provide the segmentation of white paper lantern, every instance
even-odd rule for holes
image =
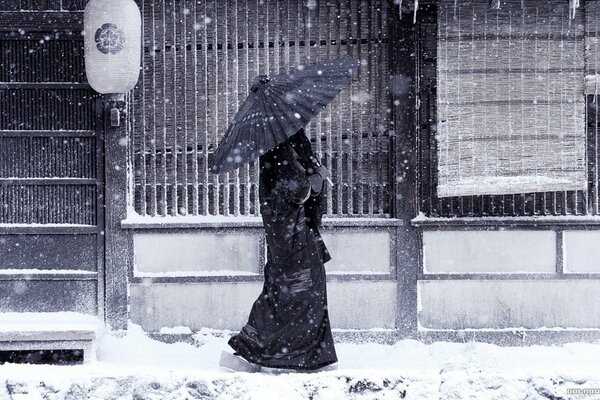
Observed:
[[[84,14],[84,32],[85,64],[87,79],[93,89],[100,93],[124,93],[133,89],[138,79],[140,66],[141,40],[141,18],[139,8],[133,0],[90,0],[86,6]]]

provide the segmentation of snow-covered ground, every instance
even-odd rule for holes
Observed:
[[[169,344],[153,340],[144,334],[139,326],[131,325],[127,332],[103,334],[98,342],[97,361],[85,365],[59,366],[8,364],[0,365],[0,400],[77,399],[311,399],[506,399],[600,399],[600,344],[572,343],[556,346],[504,347],[481,343],[455,343],[439,342],[427,344],[412,340],[404,340],[391,345],[368,343],[360,344],[336,343],[339,363],[338,370],[315,373],[288,373],[280,374],[231,372],[218,366],[219,353],[224,349],[230,350],[226,343],[231,332],[204,330],[193,334],[194,344],[180,342]],[[599,390],[597,394],[568,394],[567,389]],[[181,334],[190,333],[187,328],[166,330],[162,333]]]

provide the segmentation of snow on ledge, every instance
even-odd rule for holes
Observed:
[[[429,226],[444,225],[459,226],[500,224],[505,225],[534,225],[571,224],[575,225],[580,224],[600,224],[600,215],[577,215],[538,216],[492,217],[494,216],[478,217],[427,217],[421,211],[417,216],[410,221],[412,226]]]
[[[92,315],[74,312],[8,312],[4,313],[0,313],[0,332],[31,332],[54,331],[94,331],[97,336],[105,330],[103,322],[97,317]]]
[[[121,221],[121,227],[127,229],[195,227],[219,228],[240,227],[257,227],[262,228],[263,222],[261,216],[216,216],[212,215],[190,216],[162,216],[158,217],[144,216],[129,210],[127,218]],[[395,218],[377,217],[324,217],[322,221],[322,226],[363,226],[367,227],[374,226],[401,226],[403,221]]]
[[[507,332],[511,333],[524,332],[524,333],[533,332],[600,332],[600,328],[587,328],[565,327],[545,327],[531,328],[519,327],[497,328],[474,328],[452,329],[445,329],[429,328],[422,326],[418,321],[418,332],[446,332],[462,334],[463,333],[476,333],[499,332]]]
[[[33,227],[40,228],[38,227],[47,228],[82,228],[80,227],[89,228],[96,228],[96,225],[84,224],[60,223],[0,223],[0,228],[20,228],[27,227],[25,228]]]
[[[134,277],[139,278],[152,278],[175,277],[179,278],[182,277],[210,277],[227,276],[227,277],[240,275],[245,276],[263,276],[255,272],[247,271],[228,270],[198,271],[179,271],[157,272],[142,272],[135,270],[134,273]]]
[[[93,276],[97,276],[97,272],[93,271],[77,270],[67,269],[61,270],[63,269],[0,269],[0,275],[64,275],[70,275]]]
[[[262,218],[258,216],[216,216],[212,215],[200,216],[164,216],[158,217],[144,216],[130,211],[126,219],[121,221],[121,228],[170,228],[194,226],[197,227],[262,227]]]
[[[189,335],[193,334],[192,330],[189,327],[185,326],[177,326],[173,327],[162,327],[159,332],[160,334],[173,335]]]

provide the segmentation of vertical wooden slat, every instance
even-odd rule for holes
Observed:
[[[587,213],[587,201],[586,204],[582,211],[579,207],[579,203],[580,197],[586,198],[588,188],[586,184],[585,190],[581,191],[582,195],[583,196],[579,196],[580,191],[574,191],[572,196],[573,202],[573,214],[578,215],[582,213]],[[584,46],[580,49],[579,47],[580,45],[577,39],[576,30],[573,25],[569,24],[570,38],[574,43],[574,54],[584,54]],[[580,106],[577,101],[577,96],[573,94],[572,102],[573,110],[572,114],[573,122],[573,126],[577,126],[578,119],[577,118],[578,112],[577,108]],[[585,116],[586,112],[584,112],[584,117],[583,130],[587,129],[587,117]],[[584,165],[585,165],[587,169],[587,155],[584,149],[584,155],[585,161]],[[576,167],[576,165],[572,165],[572,167]],[[571,19],[570,17],[569,21],[570,23]]]
[[[202,72],[202,95],[204,100],[203,105],[204,136],[203,141],[203,151],[202,174],[203,178],[202,211],[202,215],[207,215],[210,213],[209,206],[209,175],[208,166],[209,144],[209,137],[208,112],[209,108],[208,95],[208,61],[207,18],[207,0],[201,0],[202,8],[202,18],[205,19],[201,22],[202,30],[202,40],[201,49],[202,55],[201,59],[202,63],[200,67]]]
[[[160,67],[162,80],[161,81],[162,111],[161,118],[162,122],[161,159],[162,166],[161,171],[161,201],[160,216],[167,216],[167,198],[168,188],[167,151],[168,144],[167,127],[167,107],[166,94],[167,88],[166,81],[167,77],[166,54],[166,40],[167,36],[166,31],[166,14],[167,0],[161,0],[161,10],[160,29],[162,46],[161,47],[161,65]]]
[[[279,1],[275,3],[275,10],[273,18],[274,22],[274,33],[273,31],[274,39],[274,52],[273,67],[274,65],[273,73],[276,73],[280,71],[281,61],[280,59],[281,39],[280,37],[281,33],[280,12],[281,14],[280,5]]]
[[[598,72],[599,61],[598,57],[600,49],[597,40],[589,44],[592,54],[588,55],[588,62],[593,65],[593,71],[587,71],[595,75],[595,87],[594,94],[587,99],[589,105],[591,100],[594,111],[593,125],[592,127],[593,137],[592,142],[593,146],[593,150],[589,156],[593,158],[592,183],[592,208],[594,215],[600,214],[600,201],[599,184],[600,186],[599,165],[600,160],[598,148],[599,144],[598,135],[599,120],[598,99]],[[594,26],[593,33],[589,32],[587,33],[594,38],[598,38],[598,24],[591,24],[588,19],[588,24]],[[597,4],[592,10],[589,10],[588,18],[597,17],[599,9]]]
[[[286,0],[286,5],[285,9],[286,19],[284,35],[285,44],[284,51],[284,61],[285,71],[289,73],[290,67],[290,34],[291,30],[290,25],[290,13],[291,11],[290,0]]]
[[[259,51],[259,43],[260,39],[259,32],[259,15],[260,9],[259,4],[260,4],[259,0],[256,0],[254,9],[255,17],[254,44],[254,56],[255,76],[260,75],[260,70],[259,66],[260,62]],[[258,183],[259,181],[259,161],[257,160],[253,162],[253,182],[254,180],[253,189],[253,193],[254,215],[260,215],[259,187]]]
[[[373,30],[374,8],[374,0],[369,0],[368,21],[368,32],[367,36],[368,56],[368,64],[371,65],[375,62],[373,54],[374,53],[373,44]],[[373,135],[375,127],[375,123],[374,118],[370,118],[368,126],[368,151],[366,159],[367,164],[367,168],[369,172],[369,177],[373,177],[374,173],[373,153],[374,147],[373,143],[374,141]],[[376,111],[373,106],[373,96],[374,98],[373,88],[376,77],[374,77],[372,69],[370,69],[368,74],[369,94],[369,107],[368,109],[369,115],[374,115]],[[373,180],[369,178],[368,187],[368,212],[371,216],[374,212],[374,195]]]
[[[316,33],[315,37],[316,43],[316,54],[314,58],[314,62],[317,63],[321,61],[321,46],[320,42],[321,38],[321,7],[322,9],[321,2],[316,2],[316,16],[315,14]],[[322,126],[323,120],[322,115],[326,112],[325,110],[319,114],[316,119],[316,129],[315,133],[316,153],[319,159],[322,160]]]
[[[343,195],[344,191],[343,168],[343,156],[344,152],[343,145],[343,124],[342,109],[342,100],[340,96],[338,96],[333,103],[335,109],[336,127],[336,158],[336,180],[337,184],[336,197],[336,207],[335,214],[339,215],[343,214]],[[335,48],[335,53],[337,58],[341,58],[341,42],[340,38],[341,26],[342,0],[336,0],[336,15],[334,20]]]
[[[197,1],[193,0],[191,12],[192,14],[193,28],[191,42],[193,58],[192,71],[193,69],[193,121],[194,137],[192,153],[193,187],[192,191],[193,199],[193,215],[199,215],[200,210],[199,205],[199,172],[198,151],[199,143],[198,138],[199,130],[198,118],[199,120],[198,106],[198,46],[197,39],[199,30],[198,19]],[[206,143],[203,144],[203,149],[206,150]]]
[[[249,71],[249,11],[248,0],[243,0],[243,70],[242,78],[244,83],[244,89],[242,93],[244,97],[248,95]],[[243,175],[243,182],[244,188],[243,187],[244,208],[243,206],[244,215],[251,215],[250,202],[252,186],[250,175],[250,164],[246,164],[242,167]]]
[[[171,206],[171,215],[175,216],[179,214],[178,199],[178,186],[180,182],[178,175],[178,135],[179,127],[177,115],[178,115],[178,106],[177,108],[179,94],[177,88],[178,81],[177,56],[177,37],[178,15],[178,11],[176,7],[177,2],[173,1],[171,10],[172,28],[172,43],[171,47],[172,55],[172,97],[171,101],[172,109],[172,116],[173,120],[171,130],[172,141],[171,156]],[[183,183],[185,184],[186,177],[183,175]],[[167,117],[165,114],[165,127],[166,125]],[[185,46],[182,51],[185,53]],[[185,149],[183,154],[185,157]],[[166,146],[165,151],[166,154]]]
[[[152,103],[152,123],[151,156],[152,160],[151,167],[152,182],[150,194],[151,198],[150,205],[150,216],[158,216],[158,192],[157,187],[158,179],[157,177],[158,173],[157,140],[157,111],[156,92],[157,84],[156,79],[157,75],[156,70],[157,45],[156,34],[156,21],[157,17],[156,10],[156,2],[151,2],[152,20],[151,39],[152,37],[150,51],[152,59],[152,89],[151,93]]]
[[[188,16],[192,10],[187,5],[185,1],[183,1],[182,23],[181,26],[182,31],[181,36],[181,42],[180,47],[182,55],[182,92],[183,123],[182,125],[183,141],[181,147],[182,151],[181,176],[183,181],[182,194],[182,204],[180,213],[187,215],[189,212],[188,199],[189,201],[189,185],[188,166],[189,162],[188,151],[188,79],[187,43],[187,36]],[[192,51],[195,53],[197,49],[193,48]],[[194,86],[194,91],[197,89]]]
[[[560,7],[561,15],[561,36],[560,47],[564,49],[564,38],[565,34],[564,17],[564,7],[562,6]],[[561,88],[565,87],[564,82],[564,75],[563,70],[564,66],[564,53],[562,50],[560,53],[560,71],[559,75],[560,79],[560,86]],[[563,191],[563,196],[562,197],[563,203],[562,207],[563,215],[566,215],[568,211],[567,198],[568,200],[567,191]],[[564,152],[565,150],[564,146],[560,146],[561,171],[565,166],[565,156]],[[560,128],[561,126],[560,132],[561,138],[564,134],[564,113],[561,109],[560,118]],[[564,96],[564,92],[565,91],[561,90],[560,98],[561,100],[561,104],[565,104]],[[569,19],[568,23],[571,24],[570,19]]]
[[[353,145],[355,128],[353,123],[354,119],[353,111],[354,107],[352,103],[354,95],[353,84],[351,83],[348,89],[349,93],[348,104],[347,111],[348,109],[348,123],[349,125],[347,130],[348,140],[347,153],[347,207],[346,214],[354,214],[353,202],[354,194],[353,188],[354,184],[353,172],[354,152],[354,147]],[[356,59],[356,57],[353,46],[351,42],[352,34],[352,26],[354,18],[351,11],[352,9],[352,0],[346,1],[344,9],[346,13],[345,20],[346,20],[347,52],[350,58]]]
[[[231,15],[232,24],[230,24],[232,33],[232,35],[228,35],[227,44],[231,43],[231,47],[233,56],[233,64],[232,68],[233,76],[233,90],[232,95],[233,99],[231,112],[235,113],[239,107],[239,71],[238,46],[237,46],[239,34],[238,27],[238,0],[233,0]],[[233,171],[234,179],[234,198],[233,213],[236,217],[240,215],[240,201],[241,197],[240,184],[240,170],[239,168]],[[230,124],[230,117],[234,115],[230,113],[228,116],[227,124]]]
[[[223,1],[224,9],[224,14],[222,18],[222,22],[218,22],[218,26],[222,26],[223,30],[222,46],[223,50],[223,56],[221,58],[224,64],[221,73],[222,73],[223,87],[222,96],[218,96],[224,98],[224,103],[223,108],[225,112],[223,117],[224,124],[221,128],[224,132],[227,128],[229,115],[228,111],[229,107],[229,68],[228,31],[229,27],[228,14],[228,0]],[[223,215],[228,216],[230,213],[231,204],[230,203],[230,189],[231,187],[230,176],[229,172],[225,174],[223,206]],[[216,95],[220,95],[218,91]]]
[[[326,129],[325,127],[326,135],[325,139],[326,141],[326,149],[327,159],[326,163],[329,175],[333,177],[332,158],[333,151],[332,138],[332,107],[331,103],[326,108],[327,115],[326,118]],[[332,19],[333,17],[331,11],[332,6],[331,2],[326,4],[327,12],[327,58],[332,59],[331,43],[332,39]],[[333,213],[333,195],[334,191],[332,185],[326,185],[326,214],[330,217]],[[340,185],[337,181],[333,184]]]
[[[299,27],[303,25],[301,19],[302,13],[302,9],[303,3],[302,5],[300,1],[296,1],[296,8],[295,12],[296,16],[295,22],[295,27],[294,31],[295,35],[294,58],[296,66],[300,64],[300,35],[301,35]]]
[[[592,124],[588,138],[590,145],[588,145],[589,152],[588,156],[590,164],[592,168],[591,175],[591,197],[590,201],[592,214],[598,215],[599,211],[599,192],[598,188],[599,182],[599,168],[598,164],[599,160],[598,145],[599,145],[598,138],[598,121],[599,111],[596,103],[593,108],[593,113],[590,117]],[[588,104],[590,102],[596,101],[596,95],[588,96]],[[588,106],[588,116],[590,113],[590,106]]]
[[[220,22],[218,19],[218,2],[214,1],[213,6],[212,22],[213,30],[212,50],[211,53],[213,64],[213,80],[214,88],[213,115],[214,128],[213,129],[212,142],[216,145],[218,141],[219,113],[219,95],[218,91],[219,83],[219,71],[218,42],[218,26]],[[213,175],[213,193],[214,215],[218,215],[221,214],[220,194],[220,184],[218,175]]]
[[[357,16],[356,17],[359,22],[357,25],[357,51],[361,65],[359,66],[358,75],[359,99],[358,103],[359,121],[358,132],[357,165],[359,169],[356,176],[357,197],[358,215],[364,215],[364,196],[365,192],[364,177],[364,158],[363,160],[364,146],[363,140],[364,134],[364,127],[363,122],[365,117],[364,100],[364,95],[366,94],[365,85],[363,60],[365,56],[363,53],[363,46],[362,41],[363,37],[362,28],[362,16],[365,12],[364,8],[365,0],[358,2]]]
[[[264,69],[263,73],[270,76],[270,68],[269,33],[269,2],[264,2],[264,7],[258,12],[263,16],[264,20],[262,24],[263,30],[263,40],[264,64]]]
[[[385,152],[383,147],[384,133],[388,128],[384,125],[385,117],[385,109],[387,105],[384,101],[383,97],[385,93],[384,84],[385,80],[382,73],[382,68],[385,64],[383,54],[381,33],[384,29],[383,24],[383,12],[384,6],[380,0],[374,0],[376,3],[376,32],[380,32],[377,36],[376,55],[377,64],[376,71],[377,75],[375,90],[375,108],[377,112],[377,124],[374,131],[376,141],[375,145],[376,173],[377,191],[376,189],[377,199],[377,214],[383,214],[384,192],[384,171],[388,167],[388,163],[382,163],[388,160],[382,156]]]
[[[303,24],[304,29],[302,34],[303,34],[305,46],[305,51],[303,65],[309,65],[313,63],[311,54],[312,50],[311,39],[311,30],[313,26],[312,17],[311,15],[312,13],[309,7],[308,8],[306,3],[302,9],[303,13],[303,19],[307,22]],[[312,125],[314,124],[314,120],[305,125],[305,134],[310,140],[313,134],[312,129]]]

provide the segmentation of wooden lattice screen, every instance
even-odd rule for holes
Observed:
[[[258,215],[257,162],[230,173],[216,176],[207,171],[207,154],[214,150],[230,119],[246,96],[253,77],[259,74],[273,74],[296,66],[347,55],[362,60],[362,68],[350,86],[306,130],[315,150],[332,171],[334,186],[326,191],[326,210],[329,215],[390,216],[390,154],[388,132],[389,111],[388,72],[387,1],[369,0],[358,1],[344,0],[325,2],[311,0],[261,1],[246,0],[168,1],[140,1],[143,18],[143,68],[139,83],[133,94],[132,161],[134,176],[134,209],[138,214],[150,216],[187,215]]]
[[[64,224],[93,225],[97,224],[98,178],[96,160],[97,155],[96,114],[95,110],[97,96],[85,82],[83,51],[83,41],[79,32],[32,32],[15,35],[14,32],[0,32],[0,224]],[[7,8],[5,4],[0,10]]]

